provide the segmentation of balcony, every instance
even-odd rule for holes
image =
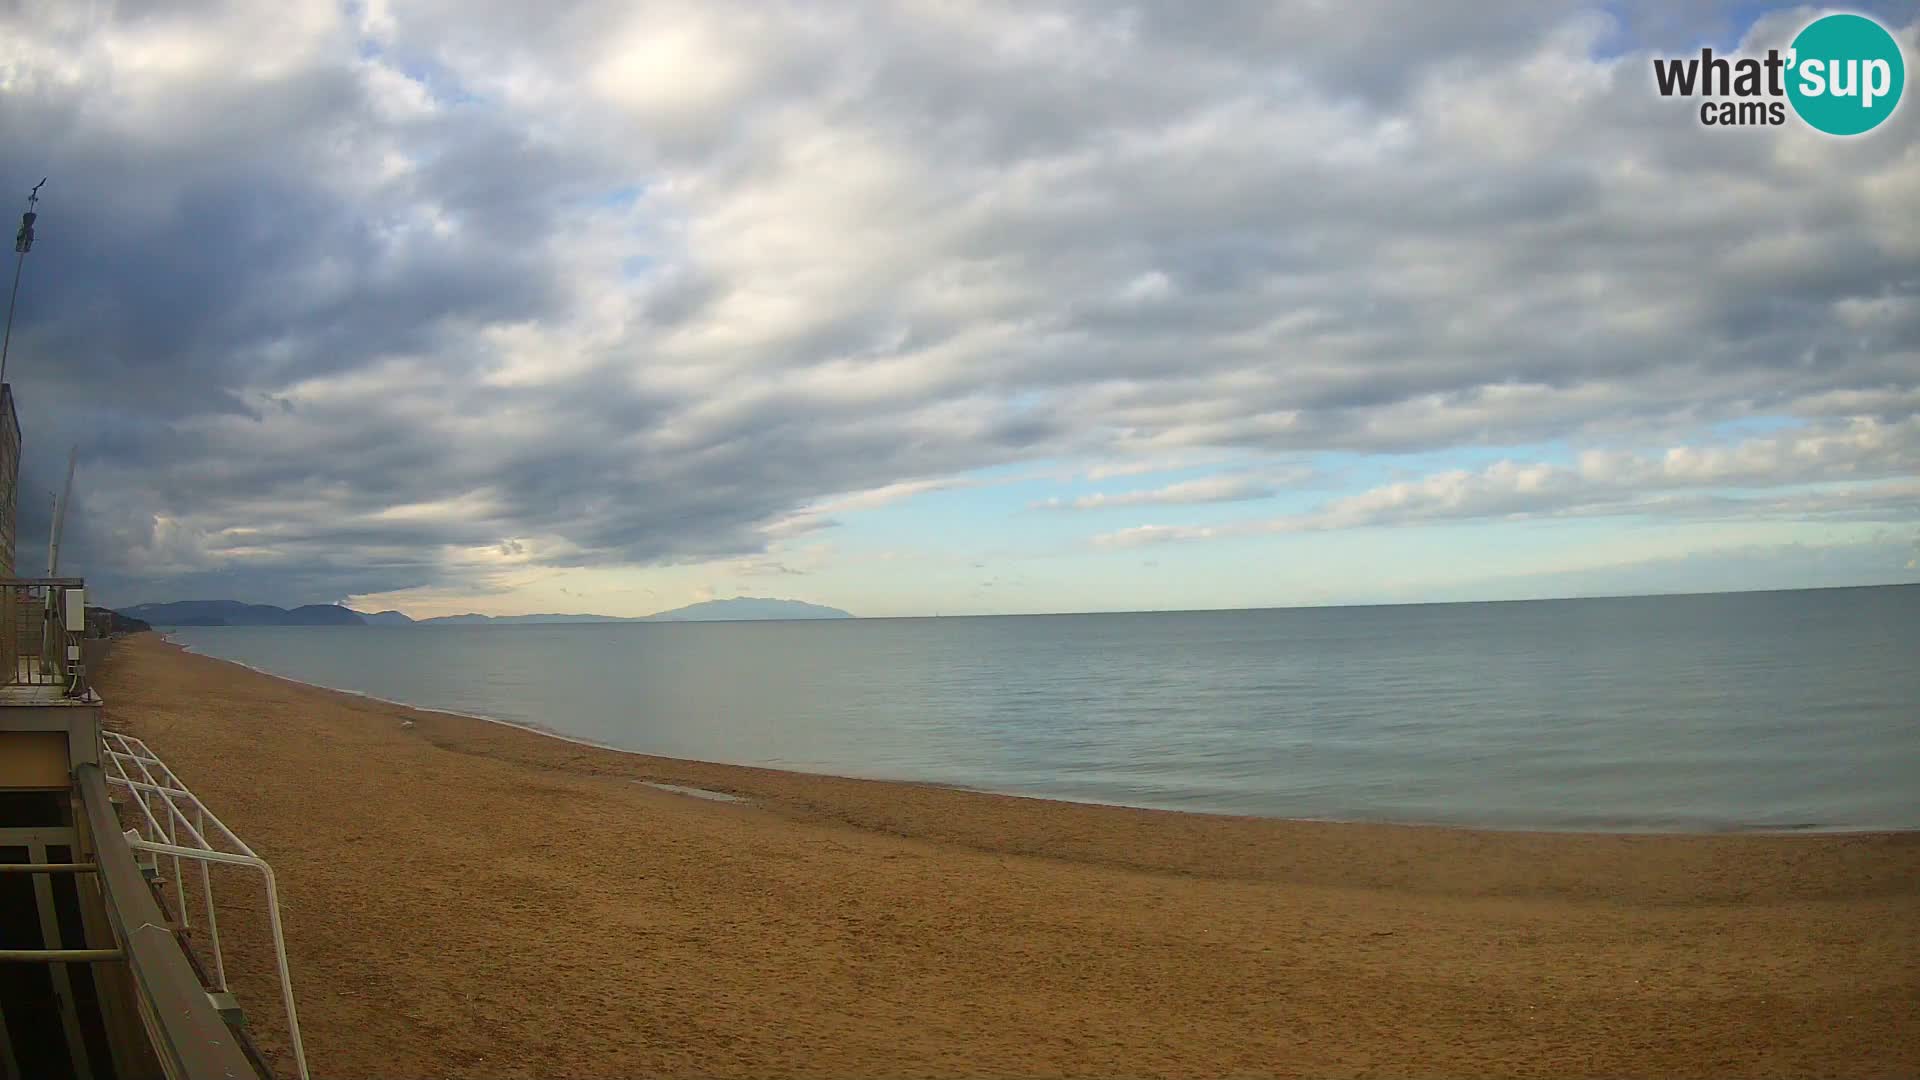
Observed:
[[[102,703],[86,677],[106,639],[88,636],[81,580],[0,578],[0,1080],[145,1080],[266,1080],[272,1073],[245,1033],[237,1001],[227,987],[207,863],[239,864],[262,874],[282,976],[282,993],[300,1077],[307,1076],[286,969],[271,869],[213,816],[144,743],[100,729]],[[210,979],[197,969],[188,939],[204,927],[216,969]],[[198,896],[188,889],[181,861],[200,866]],[[112,792],[119,791],[132,821],[122,821]]]
[[[97,646],[88,645],[84,582],[79,578],[30,578],[0,577],[0,705],[50,705],[98,702],[87,680],[87,661],[96,655]]]

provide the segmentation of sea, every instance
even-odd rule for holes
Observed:
[[[1579,831],[1867,830],[1920,828],[1920,585],[1868,588],[1602,599],[1187,612],[753,622],[404,627],[189,627],[168,634],[193,650],[308,683],[520,725],[607,747],[658,755],[861,777],[922,781],[1028,796],[1227,814]]]

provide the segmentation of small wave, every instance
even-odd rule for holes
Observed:
[[[634,783],[672,793],[713,801],[735,803],[743,803],[749,801],[743,797],[725,792],[690,786],[655,781],[635,780]]]

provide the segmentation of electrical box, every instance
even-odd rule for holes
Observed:
[[[64,591],[66,607],[63,620],[66,630],[71,633],[83,633],[86,624],[84,588],[71,588]]]

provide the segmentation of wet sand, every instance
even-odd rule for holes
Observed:
[[[1275,821],[1101,807],[620,754],[508,727],[301,686],[180,650],[147,633],[118,642],[99,681],[110,725],[142,737],[278,871],[303,1029],[316,1077],[468,1077],[1145,1075],[1422,1076],[1920,1076],[1920,834],[1654,836],[1545,834]],[[260,1040],[291,1076],[261,905],[245,873],[221,870],[217,885],[230,970]],[[739,802],[695,797],[654,783],[734,795]]]

